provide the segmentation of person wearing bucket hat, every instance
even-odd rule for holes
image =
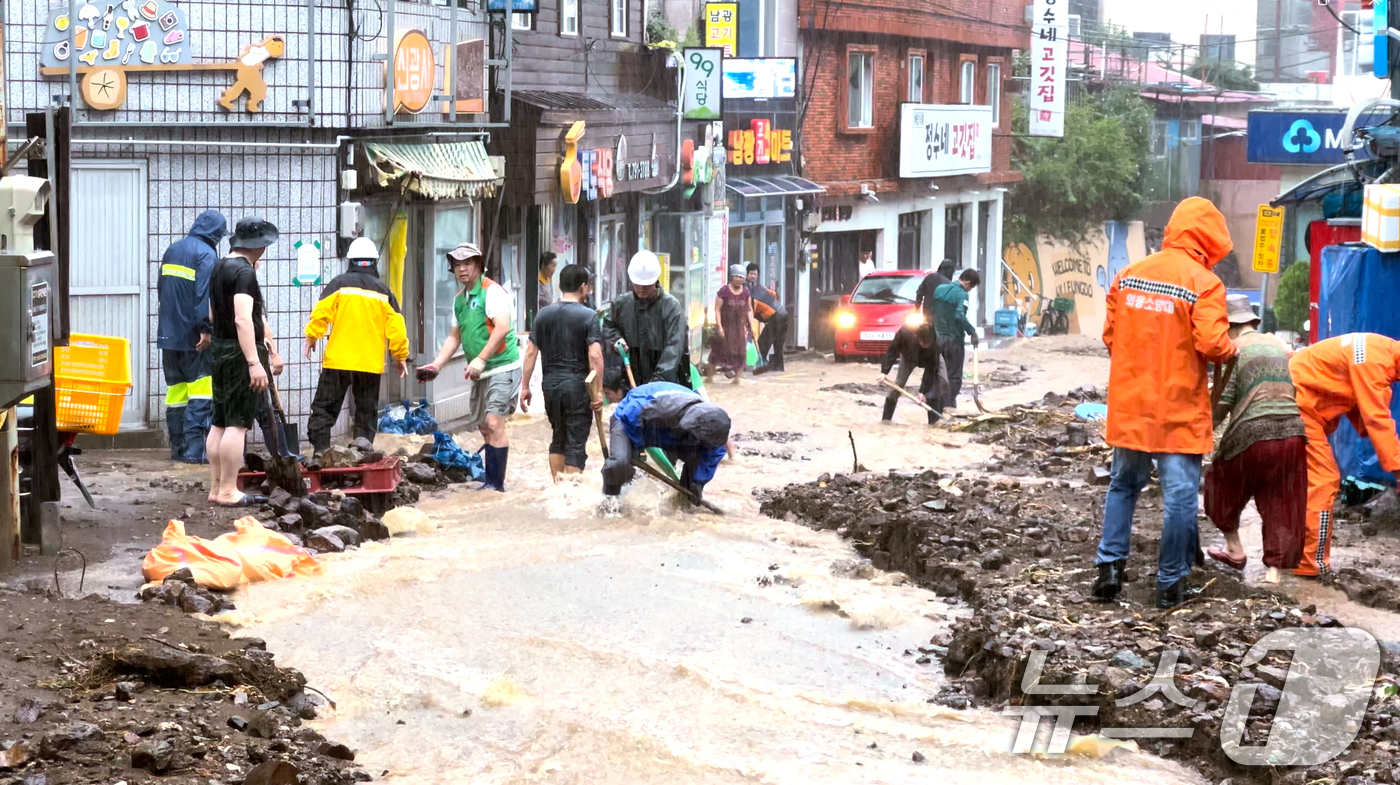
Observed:
[[[373,441],[377,431],[379,392],[385,365],[386,348],[393,355],[400,378],[406,376],[409,347],[404,321],[397,299],[377,273],[378,251],[372,239],[361,237],[351,242],[346,255],[348,269],[325,286],[305,328],[305,357],[310,361],[318,341],[329,333],[321,371],[307,426],[307,435],[318,455],[330,446],[331,430],[341,411],[347,391],[352,391],[353,411],[353,436]]]
[[[689,331],[684,308],[678,300],[660,287],[661,265],[656,254],[644,249],[634,254],[627,267],[632,290],[615,297],[602,325],[605,349],[610,357],[616,358],[626,355],[639,385],[654,381],[666,381],[690,387]]]
[[[515,302],[501,285],[484,276],[485,260],[476,244],[464,242],[446,254],[449,267],[462,288],[453,300],[455,321],[435,360],[419,369],[418,378],[422,381],[432,381],[460,347],[469,361],[465,376],[472,381],[468,404],[467,427],[476,426],[484,439],[486,477],[481,489],[504,491],[509,448],[506,418],[515,411],[519,401],[522,360],[512,322]]]
[[[270,376],[282,373],[283,363],[266,317],[265,307],[256,272],[267,248],[279,239],[276,226],[259,218],[243,218],[237,223],[230,244],[230,254],[216,265],[210,281],[209,306],[212,329],[212,374],[213,416],[206,447],[211,470],[210,500],[222,506],[256,506],[266,499],[242,493],[237,489],[237,473],[243,462],[246,436],[256,417],[259,399],[268,387]]]
[[[1252,498],[1261,516],[1267,583],[1277,583],[1279,570],[1295,568],[1301,558],[1306,519],[1307,471],[1307,443],[1288,366],[1290,351],[1277,337],[1257,331],[1260,321],[1245,294],[1227,295],[1226,312],[1230,336],[1238,350],[1232,371],[1214,396],[1213,421],[1216,427],[1229,420],[1204,479],[1205,513],[1225,536],[1227,549],[1208,549],[1207,556],[1241,571],[1248,562],[1238,532],[1241,513]]]
[[[754,323],[753,297],[747,285],[745,267],[739,264],[730,265],[728,283],[719,290],[714,301],[714,310],[716,317],[716,332],[711,344],[709,363],[712,369],[720,370],[736,384],[740,381],[746,361],[747,347],[755,334]]]

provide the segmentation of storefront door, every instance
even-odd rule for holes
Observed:
[[[918,270],[923,268],[921,256],[922,234],[924,211],[918,211],[901,214],[898,219],[898,227],[897,267],[901,270]]]

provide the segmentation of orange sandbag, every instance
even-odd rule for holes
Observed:
[[[226,590],[236,588],[242,580],[243,566],[237,551],[228,543],[206,540],[186,534],[182,520],[170,520],[163,534],[161,543],[145,555],[143,562],[143,576],[150,582],[160,581],[180,568],[189,568],[197,584],[211,589]]]
[[[320,575],[322,567],[315,558],[281,534],[266,528],[255,518],[248,516],[234,522],[235,532],[227,533],[217,538],[215,542],[234,549],[242,563],[242,575],[249,583],[301,575],[306,576]]]

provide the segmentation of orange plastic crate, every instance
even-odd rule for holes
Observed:
[[[125,338],[83,334],[72,334],[69,346],[54,348],[54,372],[58,431],[108,435],[116,433],[120,427],[125,400],[131,388],[130,353],[129,341]]]

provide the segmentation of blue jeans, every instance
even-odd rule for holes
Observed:
[[[1097,554],[1096,565],[1129,558],[1133,517],[1140,492],[1148,483],[1155,458],[1164,497],[1164,523],[1159,549],[1158,588],[1166,589],[1191,573],[1199,546],[1197,524],[1198,492],[1203,456],[1190,454],[1149,453],[1116,447],[1111,472],[1111,481],[1105,502],[1103,530]]]

